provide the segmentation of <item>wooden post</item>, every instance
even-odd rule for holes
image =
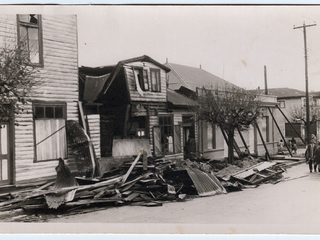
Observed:
[[[238,126],[237,129],[241,138],[242,141],[250,156],[250,152],[248,147],[242,134],[240,129],[239,128]]]
[[[258,130],[259,135],[261,139],[267,155],[268,159],[270,159],[270,155],[266,145],[263,137],[257,122],[255,122],[256,129]]]
[[[286,141],[282,133],[280,128],[275,119],[272,113],[272,112],[269,107],[267,107],[269,111],[276,126],[286,146],[289,152],[291,157],[292,157],[292,153],[290,149],[290,148],[286,142]]]
[[[295,132],[297,134],[304,144],[306,144],[304,140],[301,136],[293,126],[289,120],[277,104],[276,106],[278,109],[282,114],[293,129]]]
[[[239,147],[235,140],[233,138],[233,146],[237,153],[240,158],[240,156],[241,152]],[[224,131],[222,127],[220,127],[222,133],[225,140],[227,144],[228,147],[229,145],[228,138],[226,134],[227,131]]]

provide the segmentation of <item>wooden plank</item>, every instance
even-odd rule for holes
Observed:
[[[159,126],[153,126],[153,145],[154,149],[153,151],[155,156],[160,156],[162,155],[161,144],[161,130]]]
[[[141,149],[139,154],[134,161],[125,175],[123,176],[122,183],[123,184],[125,183],[128,177],[132,171],[135,165],[136,165],[140,158],[143,152],[143,149]]]

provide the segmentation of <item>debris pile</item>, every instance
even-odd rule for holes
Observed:
[[[164,201],[179,201],[187,199],[190,196],[210,196],[227,192],[218,179],[211,173],[204,172],[187,164],[182,168],[177,169],[175,160],[155,159],[147,158],[145,153],[142,149],[133,162],[125,163],[119,168],[113,171],[113,176],[106,177],[99,179],[75,178],[65,164],[63,159],[59,159],[59,164],[56,168],[57,174],[57,178],[55,182],[48,183],[37,189],[29,189],[21,191],[2,194],[0,196],[0,211],[3,211],[21,208],[25,210],[46,209],[75,209],[100,206],[121,205],[125,205],[130,204],[142,206],[161,206]]]
[[[99,209],[111,206],[131,205],[142,206],[162,206],[163,202],[170,201],[181,201],[199,196],[212,196],[218,194],[223,194],[233,191],[240,191],[245,188],[253,188],[263,183],[278,183],[283,179],[282,174],[290,164],[284,160],[279,162],[261,161],[254,159],[250,159],[234,165],[224,163],[216,164],[209,161],[173,160],[148,158],[146,152],[141,150],[137,157],[124,160],[119,165],[112,164],[102,167],[102,161],[99,162],[100,177],[91,178],[73,176],[62,158],[56,168],[57,176],[55,181],[49,182],[38,188],[26,188],[22,190],[0,194],[0,211],[6,211],[18,209],[37,211],[37,210],[54,212],[75,213],[85,212],[91,209]],[[216,169],[222,167],[221,171]],[[245,168],[240,169],[240,165]]]

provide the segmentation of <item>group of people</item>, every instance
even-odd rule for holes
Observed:
[[[314,169],[314,172],[320,172],[320,142],[317,142],[315,135],[312,134],[310,142],[307,146],[306,149],[305,155],[306,161],[309,165],[309,169],[311,173]]]
[[[293,136],[292,139],[288,141],[288,146],[291,150],[293,154],[296,154],[297,148],[297,144],[295,139],[294,138]],[[282,153],[283,155],[284,147],[284,143],[282,139],[281,139],[279,143],[278,144],[278,153]]]

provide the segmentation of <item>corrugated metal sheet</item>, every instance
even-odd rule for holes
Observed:
[[[84,93],[84,101],[88,102],[92,102],[97,99],[98,95],[100,94],[103,87],[110,74],[105,74],[107,75],[99,76],[86,76],[86,79]]]
[[[250,167],[250,168],[245,169],[234,174],[231,176],[239,179],[243,179],[252,175],[256,173],[253,169],[257,169],[259,172],[265,169],[269,168],[277,163],[269,162],[264,162],[260,163]]]
[[[227,193],[225,189],[217,178],[212,174],[208,174],[204,172],[194,168],[188,168],[187,171],[189,175],[192,180],[197,191],[200,196],[207,196],[225,193]]]

